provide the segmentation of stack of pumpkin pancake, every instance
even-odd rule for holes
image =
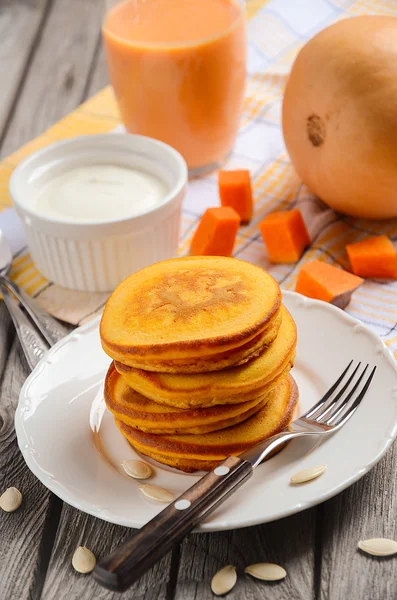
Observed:
[[[297,387],[289,372],[293,364],[296,345],[296,326],[291,316],[282,304],[279,286],[271,276],[259,267],[233,258],[219,257],[186,257],[157,263],[134,274],[118,286],[109,299],[102,318],[100,332],[103,349],[113,360],[105,380],[105,401],[120,431],[135,449],[159,462],[188,472],[211,469],[229,455],[237,455],[284,428],[292,419],[298,400]]]

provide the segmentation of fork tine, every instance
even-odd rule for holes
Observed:
[[[377,368],[376,366],[373,368],[363,387],[354,401],[350,406],[346,406],[353,395],[353,394],[361,381],[366,370],[369,365],[367,366],[352,390],[349,394],[347,398],[336,412],[326,422],[327,425],[332,425],[335,427],[339,427],[343,425],[354,413],[357,409],[365,395],[369,387],[374,375]],[[336,418],[339,416],[339,419]]]
[[[321,399],[302,416],[302,418],[311,418],[314,413],[324,405],[324,404],[337,388],[343,379],[353,363],[352,359],[346,368],[332,386],[328,390]]]
[[[324,404],[322,408],[317,411],[311,418],[319,422],[323,422],[325,421],[324,417],[327,415],[330,416],[334,413],[336,408],[339,407],[341,398],[343,402],[343,397],[345,393],[349,387],[355,376],[361,364],[360,361],[350,376],[346,383],[343,387],[335,396],[336,397],[331,398]],[[364,370],[363,375],[368,365]]]

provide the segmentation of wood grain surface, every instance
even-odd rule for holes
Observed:
[[[227,597],[231,600],[265,599],[270,600],[308,600],[314,597],[315,549],[316,545],[315,534],[316,508],[286,519],[260,526],[232,531],[207,534],[197,534],[189,536],[182,545],[179,573],[175,591],[175,600],[199,599],[208,600],[213,598],[209,584],[214,574],[225,565],[230,564],[236,566],[239,575],[237,584]],[[244,573],[244,567],[257,562],[270,562],[279,564],[287,570],[288,576],[281,582],[271,583],[256,580]]]
[[[23,504],[15,514],[0,512],[0,600],[114,600],[119,597],[134,600],[208,600],[213,598],[209,582],[216,571],[227,564],[235,564],[239,572],[238,584],[227,597],[236,600],[391,600],[397,599],[397,557],[382,559],[370,557],[357,550],[358,540],[381,536],[397,539],[397,486],[396,482],[397,456],[396,444],[373,470],[358,483],[328,502],[287,519],[253,528],[209,534],[192,534],[178,547],[129,590],[121,595],[100,588],[89,575],[79,575],[71,567],[71,558],[77,546],[84,543],[100,558],[135,532],[90,517],[63,503],[44,488],[27,468],[18,449],[13,422],[19,391],[28,371],[4,305],[0,301],[0,492],[13,485],[23,492]],[[103,0],[0,0],[0,153],[4,156],[44,130],[108,82],[104,55],[100,40],[100,23],[104,5]],[[261,561],[275,562],[285,567],[288,574],[284,581],[272,584],[258,581],[244,575],[243,570],[247,564]]]
[[[0,491],[12,486],[20,490],[23,495],[23,505],[14,513],[0,512],[0,598],[20,600],[39,598],[48,563],[45,552],[52,547],[55,530],[51,529],[51,521],[61,504],[33,475],[27,468],[17,445],[14,427],[14,416],[20,389],[28,373],[27,365],[3,303],[0,304],[0,338],[1,342],[0,359],[1,378],[0,393]]]
[[[129,537],[134,534],[134,530],[110,524],[80,512],[64,503],[61,520],[53,551],[43,594],[43,600],[111,600],[122,598],[128,600],[166,600],[169,580],[171,555],[166,556],[150,571],[128,590],[122,594],[111,592],[101,587],[88,575],[80,575],[73,570],[71,563],[73,553],[78,546],[83,545],[89,548],[98,559],[105,556]],[[65,587],[65,581],[70,582]]]
[[[372,538],[385,537],[397,540],[397,484],[395,475],[397,471],[397,445],[395,443],[379,464],[360,481],[322,506],[322,563],[320,600],[344,600],[349,598],[369,600],[394,600],[397,596],[397,556],[379,558],[365,554],[357,549],[358,541]]]
[[[109,84],[109,78],[107,69],[106,62],[105,54],[103,46],[101,42],[101,38],[99,38],[92,66],[91,74],[90,79],[87,86],[86,93],[87,98],[91,97],[100,90]]]
[[[102,0],[51,0],[47,5],[44,23],[31,55],[28,71],[25,76],[10,124],[4,137],[1,151],[3,156],[10,153],[43,131],[73,109],[85,99],[97,50],[104,4]],[[31,4],[40,4],[24,1],[26,11]],[[18,43],[23,44],[23,34]],[[7,12],[5,11],[0,20],[4,19]],[[11,27],[9,35],[13,32]]]
[[[0,139],[4,136],[7,126],[11,121],[15,106],[23,86],[26,74],[29,72],[31,60],[40,37],[49,5],[51,0],[38,0],[34,2],[28,2],[24,0],[0,0],[0,72],[1,90],[0,113]]]

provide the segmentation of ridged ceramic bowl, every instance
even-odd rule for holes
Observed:
[[[140,269],[158,261],[176,256],[178,248],[181,206],[186,192],[187,180],[187,166],[181,155],[171,147],[159,141],[142,136],[122,134],[106,134],[79,137],[56,143],[38,151],[23,161],[13,172],[10,182],[10,192],[14,206],[23,223],[28,247],[36,266],[47,279],[64,287],[82,291],[110,292],[125,278]],[[38,213],[31,202],[42,186],[48,183],[52,178],[74,167],[94,164],[115,164],[140,169],[160,179],[165,183],[167,192],[157,205],[141,213],[131,217],[93,222],[60,219]]]

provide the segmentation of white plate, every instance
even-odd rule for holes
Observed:
[[[300,411],[307,410],[334,381],[350,360],[355,359],[379,366],[369,391],[358,411],[344,428],[323,442],[296,440],[274,458],[258,467],[250,481],[212,514],[199,528],[204,531],[225,530],[267,522],[300,511],[330,498],[363,476],[381,457],[390,445],[397,432],[397,363],[377,335],[339,309],[324,303],[310,300],[287,291],[283,300],[297,323],[299,339],[294,375],[300,390]],[[128,477],[119,470],[120,461],[138,456],[117,430],[110,413],[102,410],[101,384],[109,362],[99,344],[98,319],[74,332],[51,349],[27,380],[22,388],[16,416],[16,429],[20,449],[29,467],[42,483],[65,501],[81,510],[110,522],[139,528],[165,506],[145,498],[139,488],[139,482]],[[151,482],[171,490],[176,497],[197,480],[197,475],[186,475],[157,465]],[[327,464],[327,470],[320,478],[302,486],[289,486],[290,476],[305,467]],[[91,431],[100,422],[99,434]]]

